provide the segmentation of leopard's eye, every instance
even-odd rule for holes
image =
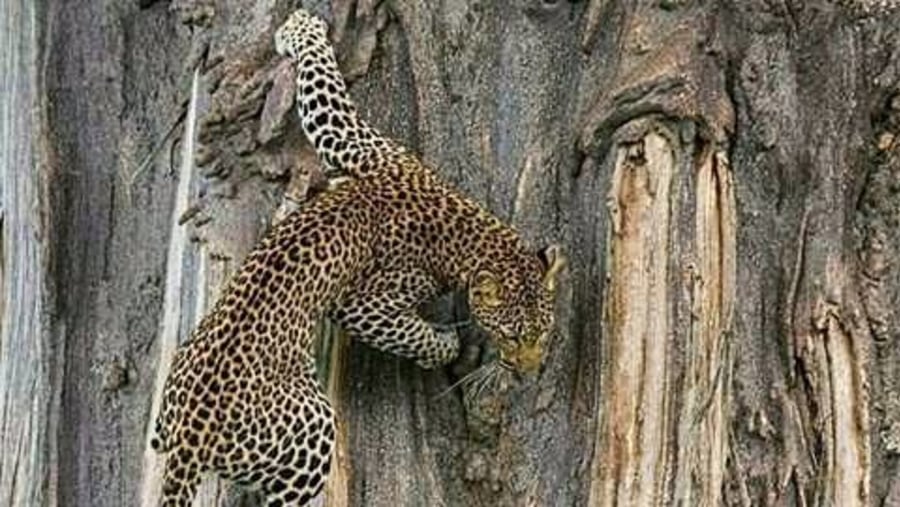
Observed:
[[[517,346],[516,342],[514,340],[506,339],[502,339],[497,342],[498,348],[504,353],[512,353],[516,350]]]

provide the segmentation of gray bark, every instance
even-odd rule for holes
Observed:
[[[59,404],[61,372],[60,345],[50,316],[53,303],[53,281],[51,275],[51,242],[48,237],[47,186],[55,171],[46,162],[47,140],[43,112],[30,107],[38,100],[38,89],[42,80],[34,64],[40,56],[40,9],[34,4],[3,1],[0,5],[0,35],[7,49],[0,52],[0,73],[3,77],[0,142],[0,194],[2,198],[2,307],[3,317],[0,338],[0,482],[0,499],[8,505],[37,505],[46,502],[56,491],[56,474],[45,465],[57,458],[58,446],[55,434],[59,429]]]
[[[421,0],[371,1],[304,2],[333,23],[332,36],[361,112],[378,128],[412,147],[459,188],[517,226],[532,244],[562,242],[570,260],[558,305],[558,334],[540,377],[465,401],[464,391],[438,394],[491,353],[481,333],[466,329],[464,357],[446,370],[427,372],[324,329],[319,365],[341,419],[337,465],[327,491],[328,505],[900,505],[900,316],[900,142],[900,10],[887,1],[662,1]],[[146,442],[168,359],[266,228],[305,195],[317,169],[293,113],[291,71],[274,56],[270,35],[294,5],[284,0],[70,1],[1,0],[0,186],[3,264],[0,273],[0,503],[7,505],[156,505],[159,464]],[[209,480],[197,505],[255,504],[256,499]],[[466,317],[460,297],[449,297],[431,309],[446,321]]]

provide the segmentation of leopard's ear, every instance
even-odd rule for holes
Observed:
[[[473,304],[492,308],[502,305],[502,286],[495,276],[488,271],[481,270],[473,278],[470,284],[470,300]]]
[[[557,279],[559,272],[566,266],[566,260],[560,245],[552,244],[538,251],[538,256],[544,267],[545,271],[543,279],[543,286],[550,292],[555,292],[557,285]]]

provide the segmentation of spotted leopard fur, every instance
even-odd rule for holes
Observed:
[[[188,342],[178,349],[165,385],[153,446],[166,454],[162,504],[168,506],[190,506],[202,474],[208,471],[264,492],[268,506],[305,505],[321,491],[330,467],[335,430],[333,412],[316,381],[312,353],[314,327],[325,314],[332,314],[355,335],[380,348],[415,359],[429,368],[450,361],[459,349],[454,338],[437,333],[413,311],[420,301],[450,287],[468,290],[471,313],[497,343],[502,362],[510,368],[533,372],[540,364],[545,343],[553,327],[554,280],[563,262],[556,247],[535,252],[526,247],[517,232],[442,181],[412,154],[380,136],[357,117],[333,62],[322,22],[300,10],[289,18],[276,39],[279,50],[294,56],[301,82],[312,81],[313,98],[300,88],[304,129],[319,149],[323,160],[353,177],[277,223],[252,252]],[[319,72],[336,88],[316,85]],[[324,106],[315,89],[329,94]],[[312,61],[313,76],[306,73]]]
[[[313,145],[320,159],[331,174],[344,174],[359,177],[378,167],[381,159],[393,157],[407,152],[404,147],[382,135],[359,116],[357,109],[347,92],[346,84],[339,70],[332,47],[327,38],[328,27],[325,22],[301,9],[293,13],[275,34],[276,51],[281,55],[291,58],[297,66],[297,105],[303,130]]]

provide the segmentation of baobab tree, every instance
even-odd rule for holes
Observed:
[[[540,376],[474,393],[475,387],[446,388],[493,354],[478,329],[462,328],[464,351],[454,366],[433,372],[354,343],[325,323],[319,366],[341,420],[339,450],[325,499],[327,505],[900,505],[900,353],[898,325],[900,238],[900,11],[892,0],[690,1],[411,0],[365,1],[302,2],[331,22],[332,40],[360,111],[380,130],[413,148],[443,176],[522,231],[532,243],[563,243],[570,263],[562,279],[556,336]],[[297,3],[284,0],[139,0],[0,0],[4,92],[0,97],[0,190],[2,197],[2,333],[0,337],[0,503],[7,505],[154,505],[158,487],[158,460],[146,447],[153,407],[173,349],[190,331],[258,237],[315,188],[319,169],[295,117],[291,71],[275,54],[271,34]],[[202,505],[256,505],[254,498],[212,481],[204,487]],[[427,309],[443,321],[466,320],[465,298],[451,293]]]

